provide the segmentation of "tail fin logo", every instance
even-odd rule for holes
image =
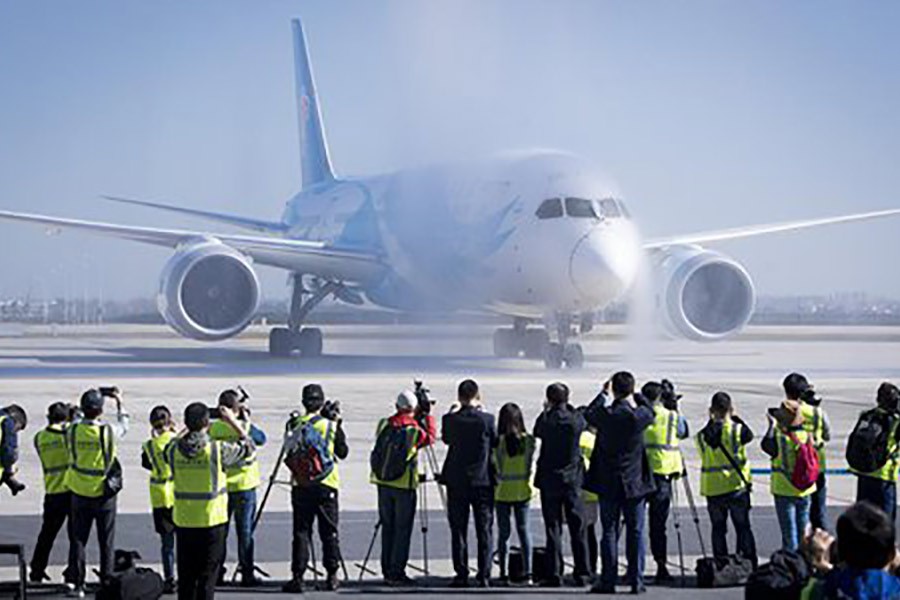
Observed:
[[[310,100],[305,88],[301,90],[300,103],[300,115],[303,122],[309,121],[309,114]]]

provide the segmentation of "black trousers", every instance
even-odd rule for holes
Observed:
[[[42,525],[35,546],[30,566],[33,573],[43,573],[47,568],[51,551],[57,536],[63,525],[68,521],[67,536],[71,547],[72,539],[72,521],[69,517],[71,509],[71,494],[67,492],[44,495],[43,506]]]
[[[574,575],[582,577],[589,577],[588,552],[586,533],[585,510],[580,488],[564,488],[559,490],[541,491],[542,514],[545,523],[548,570],[555,582],[562,583],[563,571],[562,526],[564,517],[568,526],[574,563]]]
[[[80,586],[84,584],[86,571],[85,556],[85,547],[89,539],[92,527],[96,523],[97,536],[100,553],[100,572],[102,576],[112,575],[114,554],[116,512],[117,508],[116,497],[108,498],[88,498],[72,493],[71,498],[71,523],[72,541],[70,545],[68,575],[70,582]]]
[[[176,528],[176,547],[179,600],[210,600],[214,598],[216,584],[224,553],[228,523],[208,528]]]
[[[665,565],[667,558],[667,522],[670,514],[673,480],[668,476],[653,474],[656,485],[656,490],[648,496],[649,530],[649,534],[651,553],[657,565]]]
[[[751,502],[750,494],[745,490],[707,497],[707,507],[711,522],[713,555],[719,557],[728,555],[727,538],[727,522],[729,515],[735,529],[737,540],[737,553],[743,557],[749,559],[755,567],[757,563],[757,551],[750,518]]]
[[[494,487],[459,488],[447,487],[447,507],[448,519],[451,532],[451,549],[454,571],[458,579],[467,579],[469,575],[468,560],[468,529],[470,509],[474,514],[478,561],[477,579],[486,581],[490,578],[492,551]]]
[[[410,546],[416,511],[417,493],[416,489],[400,489],[378,485],[378,500],[379,518],[381,522],[381,565],[382,573],[385,578],[396,578],[404,575],[409,558]]]
[[[292,562],[291,566],[293,578],[302,579],[309,562],[312,531],[314,521],[318,522],[319,535],[323,549],[322,564],[329,575],[337,572],[341,555],[338,535],[339,513],[338,491],[322,485],[308,487],[294,486],[292,490],[293,527],[292,548]]]

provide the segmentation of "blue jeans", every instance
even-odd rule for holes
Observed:
[[[229,520],[234,519],[237,535],[239,568],[243,577],[248,578],[254,574],[254,543],[252,527],[256,511],[257,499],[256,489],[246,491],[228,493],[228,508]],[[225,545],[227,549],[227,539]]]
[[[896,519],[897,508],[896,499],[896,484],[892,481],[885,481],[874,477],[862,476],[858,476],[856,501],[867,501],[884,510],[890,518],[893,523]]]
[[[802,537],[809,520],[811,501],[810,496],[800,497],[781,496],[775,495],[775,508],[781,531],[783,549],[795,551],[799,548]]]
[[[168,581],[174,580],[175,576],[175,532],[173,531],[160,535],[161,545],[161,555],[165,580]]]
[[[825,473],[823,469],[820,473],[816,483],[816,491],[811,497],[810,522],[813,528],[825,530],[829,530],[829,525],[827,515],[827,481]]]
[[[625,521],[627,565],[626,582],[634,588],[644,588],[643,576],[645,556],[644,535],[645,498],[628,499],[622,498],[600,498],[600,516],[602,528],[601,549],[601,566],[600,587],[607,589],[613,589],[616,583],[618,568],[618,528],[623,516]]]
[[[518,538],[523,556],[525,573],[528,578],[532,576],[532,543],[529,528],[529,501],[515,503],[499,502],[495,503],[498,531],[498,553],[500,573],[501,578],[508,576],[507,561],[509,542],[511,535],[511,517],[514,516]]]

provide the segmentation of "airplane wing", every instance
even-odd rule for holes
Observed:
[[[644,243],[644,249],[656,249],[674,245],[707,243],[737,239],[782,232],[794,231],[807,228],[900,215],[900,208],[833,217],[777,223],[717,230],[650,240]]]
[[[6,211],[0,211],[0,219],[46,225],[50,231],[70,229],[104,235],[158,246],[174,248],[202,239],[216,239],[250,257],[257,263],[303,273],[313,274],[324,278],[357,283],[362,283],[375,280],[385,272],[386,266],[378,255],[357,250],[333,247],[323,242],[296,240],[272,237],[219,234],[121,225]]]
[[[208,220],[227,224],[250,230],[266,233],[283,233],[288,228],[282,223],[278,222],[266,221],[206,211],[160,203],[120,197],[102,195],[102,199],[118,203],[141,206],[165,211],[193,216]]]

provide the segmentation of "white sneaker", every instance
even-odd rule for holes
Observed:
[[[85,594],[83,586],[75,586],[73,585],[71,589],[67,592],[66,596],[69,598],[84,598]]]

